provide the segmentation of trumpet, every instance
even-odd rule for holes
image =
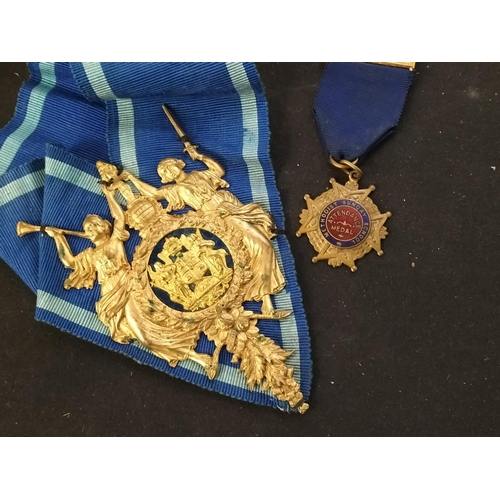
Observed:
[[[27,234],[35,232],[40,232],[44,233],[48,229],[53,229],[58,231],[62,234],[76,236],[85,238],[90,239],[84,232],[67,230],[56,228],[40,226],[30,224],[20,220],[17,224],[16,229],[17,235],[21,237]]]

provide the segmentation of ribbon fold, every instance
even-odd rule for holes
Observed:
[[[165,157],[182,157],[186,162],[188,172],[196,166],[182,151],[182,146],[163,113],[161,104],[166,103],[173,110],[194,144],[224,165],[231,190],[243,203],[257,202],[271,212],[280,228],[284,227],[284,216],[269,156],[269,134],[267,104],[255,65],[242,63],[30,63],[31,78],[21,88],[15,117],[0,133],[0,225],[3,234],[0,243],[0,256],[37,295],[36,318],[73,334],[194,384],[236,398],[289,411],[290,407],[259,387],[250,392],[237,364],[231,363],[228,352],[221,356],[219,373],[215,380],[209,380],[202,368],[187,360],[173,368],[138,344],[123,345],[114,342],[94,310],[99,296],[98,285],[91,290],[64,290],[63,283],[69,272],[59,262],[52,239],[37,233],[20,239],[16,234],[16,223],[21,220],[37,225],[48,225],[79,231],[86,215],[92,212],[110,220],[109,208],[101,191],[95,161],[100,160],[119,165],[151,184],[161,186],[156,169],[158,162]],[[289,245],[284,235],[280,234],[272,241],[287,284],[285,290],[273,298],[277,308],[292,310],[293,314],[283,321],[259,320],[260,331],[286,349],[294,352],[286,362],[293,368],[305,399],[309,398],[311,379],[310,344],[306,320]],[[84,250],[90,242],[74,237],[68,238],[75,253]],[[125,246],[130,261],[140,236],[134,232]],[[202,335],[197,347],[200,352],[211,352],[213,345]]]

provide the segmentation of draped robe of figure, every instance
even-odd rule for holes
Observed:
[[[257,204],[253,203],[245,205],[239,201],[237,197],[225,189],[216,189],[227,184],[213,171],[209,168],[208,170],[196,171],[186,174],[183,179],[173,184],[164,185],[160,190],[168,202],[168,210],[182,210],[186,205],[198,211],[207,212],[217,212],[223,216],[228,223],[236,227],[242,231],[245,244],[251,257],[250,268],[258,271],[254,272],[246,291],[245,300],[262,301],[263,296],[275,294],[282,290],[286,284],[278,263],[274,249],[270,240],[275,235],[272,231],[274,224],[270,215]]]
[[[104,243],[96,247],[91,247],[74,256],[73,271],[66,280],[64,284],[64,288],[93,288],[97,273],[97,280],[101,287],[101,298],[96,304],[97,317],[109,328],[112,339],[120,343],[128,343],[135,339],[172,365],[189,357],[197,357],[193,351],[198,339],[198,335],[193,335],[177,328],[173,331],[166,329],[164,325],[154,323],[143,316],[140,311],[140,307],[134,299],[134,291],[130,289],[133,281],[123,242],[128,239],[128,232],[115,229],[112,236]]]

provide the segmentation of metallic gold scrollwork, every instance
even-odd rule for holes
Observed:
[[[95,215],[88,215],[83,222],[83,232],[73,232],[51,227],[44,228],[44,233],[54,239],[61,262],[72,271],[64,282],[64,288],[92,288],[97,280],[101,288],[101,298],[96,304],[96,311],[100,320],[109,328],[111,337],[119,343],[138,342],[173,366],[188,359],[202,366],[211,380],[217,377],[220,351],[225,347],[232,355],[232,362],[238,363],[250,389],[258,385],[303,414],[308,407],[293,376],[293,369],[284,363],[292,353],[283,349],[261,333],[257,325],[259,319],[281,320],[291,313],[274,309],[271,296],[280,292],[286,285],[270,240],[276,234],[272,217],[257,204],[244,204],[229,191],[222,166],[213,159],[198,152],[168,112],[169,118],[184,142],[185,150],[194,161],[202,162],[206,168],[186,173],[184,160],[168,157],[159,163],[158,171],[162,184],[158,187],[147,184],[126,170],[120,173],[116,166],[97,161],[103,193],[107,200],[114,224]],[[89,238],[93,245],[77,255],[73,254],[65,234]],[[138,230],[142,239],[135,249],[132,263],[128,262],[124,245],[131,229]],[[195,349],[202,331],[216,345],[212,355],[198,353]],[[243,309],[246,301],[261,301],[261,313],[256,313]],[[20,236],[42,229],[20,222],[17,229]],[[125,202],[126,210],[122,208],[116,197],[117,192]],[[161,299],[158,290],[166,293],[170,302]],[[163,208],[160,200],[167,200],[167,207]],[[222,242],[215,248],[215,240]]]

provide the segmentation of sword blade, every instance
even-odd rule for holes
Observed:
[[[173,127],[174,128],[181,139],[185,137],[186,137],[184,132],[182,129],[175,120],[167,106],[163,103],[162,107],[169,120]]]

